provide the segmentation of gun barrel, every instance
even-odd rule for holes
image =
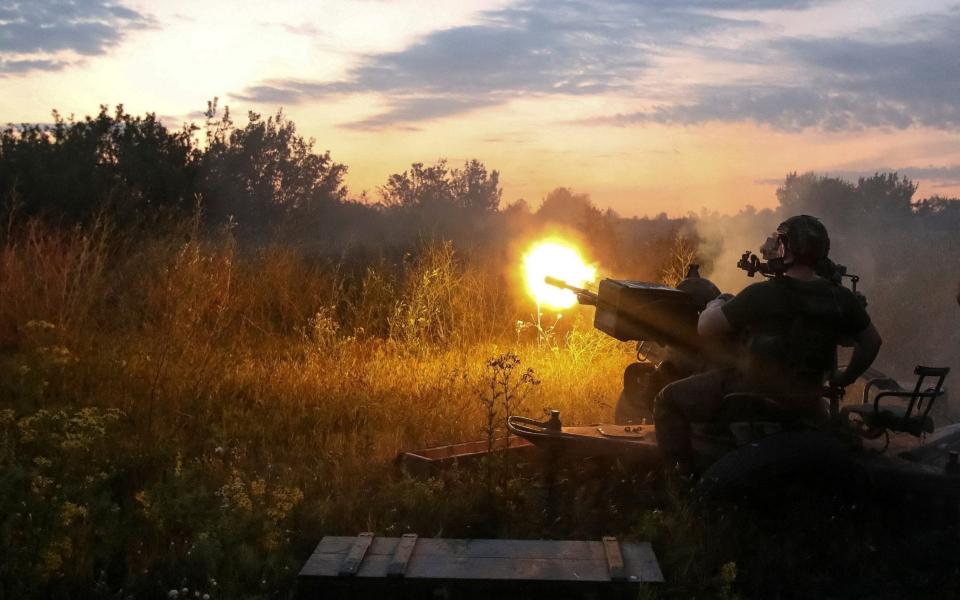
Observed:
[[[591,291],[573,286],[557,278],[550,276],[546,276],[544,280],[546,284],[556,287],[569,290],[575,293],[579,304],[588,305],[596,306],[598,301],[598,295]]]

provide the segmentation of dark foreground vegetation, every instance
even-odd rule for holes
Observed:
[[[919,506],[905,522],[898,507],[796,489],[755,504],[700,506],[680,486],[647,479],[621,465],[577,465],[562,473],[552,497],[537,470],[499,461],[415,480],[391,462],[400,450],[496,435],[506,411],[538,416],[545,407],[560,408],[569,423],[608,420],[633,349],[592,331],[589,312],[547,316],[538,324],[516,274],[519,253],[528,241],[557,230],[579,241],[605,274],[673,282],[688,261],[699,260],[726,289],[746,283],[730,266],[741,250],[755,247],[785,214],[807,212],[821,216],[832,231],[836,258],[860,272],[874,318],[887,341],[882,365],[898,374],[921,362],[958,366],[959,330],[953,296],[957,273],[943,273],[960,253],[960,202],[936,197],[916,201],[912,182],[890,174],[851,183],[812,175],[788,175],[778,193],[779,209],[672,219],[627,219],[596,209],[585,195],[558,187],[533,211],[526,202],[501,203],[498,173],[479,162],[419,164],[390,177],[374,198],[353,198],[342,184],[346,168],[299,137],[288,119],[252,115],[242,129],[211,105],[204,128],[169,131],[152,116],[134,117],[119,110],[45,127],[12,127],[0,134],[0,193],[4,218],[0,238],[0,598],[288,597],[304,560],[322,535],[414,531],[424,536],[594,538],[607,534],[653,541],[669,582],[648,595],[670,597],[948,597],[958,592],[957,536]]]

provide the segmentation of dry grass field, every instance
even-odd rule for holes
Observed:
[[[533,311],[496,261],[457,254],[449,243],[425,244],[417,252],[397,258],[312,260],[283,245],[242,252],[229,233],[200,236],[195,222],[166,225],[149,234],[115,230],[105,225],[66,230],[23,221],[6,227],[0,261],[0,598],[184,598],[287,598],[293,594],[296,573],[321,536],[371,530],[383,535],[413,531],[425,536],[591,538],[606,534],[653,541],[670,583],[644,594],[667,597],[865,597],[897,597],[916,589],[956,590],[958,569],[928,532],[917,546],[911,529],[887,537],[888,523],[848,507],[816,502],[762,511],[696,506],[684,493],[613,465],[592,473],[575,465],[558,477],[559,505],[547,511],[543,478],[495,460],[474,470],[458,468],[431,479],[414,479],[392,460],[402,450],[500,435],[506,412],[540,416],[544,408],[559,408],[568,423],[608,420],[634,349],[595,332],[581,309],[534,326]]]
[[[498,265],[467,264],[448,244],[434,244],[392,266],[383,261],[362,265],[310,261],[281,246],[242,255],[229,235],[201,240],[190,222],[146,239],[102,227],[64,232],[33,222],[8,233],[0,255],[0,379],[4,513],[2,577],[7,592],[97,589],[109,596],[122,588],[150,596],[182,587],[234,598],[242,590],[267,597],[288,592],[305,553],[323,534],[414,529],[427,536],[467,526],[482,499],[475,482],[416,482],[392,465],[400,450],[487,437],[491,425],[499,436],[505,411],[537,415],[550,406],[579,422],[608,417],[632,350],[591,330],[588,315],[566,315],[555,328],[538,332],[529,322],[533,308],[517,302]]]

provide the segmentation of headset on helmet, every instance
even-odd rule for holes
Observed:
[[[861,277],[847,272],[847,267],[836,263],[829,259],[830,241],[825,227],[818,218],[808,215],[798,215],[783,221],[761,247],[761,254],[767,262],[763,262],[754,254],[748,250],[743,253],[737,263],[737,267],[745,271],[749,277],[753,277],[758,273],[766,277],[780,277],[795,261],[813,267],[817,275],[838,285],[846,278],[851,281],[851,289],[863,306],[867,306],[867,299],[856,289]],[[794,259],[788,264],[784,259],[786,249]]]
[[[779,225],[778,230],[787,240],[787,248],[798,258],[811,265],[815,265],[819,261],[827,257],[830,249],[830,242],[827,230],[820,220],[810,215],[800,215],[789,218]]]

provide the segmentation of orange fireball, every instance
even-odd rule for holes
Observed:
[[[578,302],[573,292],[555,287],[544,282],[545,277],[550,276],[561,280],[575,287],[584,287],[596,280],[596,268],[583,259],[576,247],[560,239],[548,239],[534,243],[523,256],[523,271],[527,290],[540,305],[557,310],[569,308]]]

